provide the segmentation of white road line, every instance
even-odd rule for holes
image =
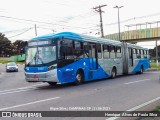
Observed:
[[[16,91],[14,91],[10,92],[12,91],[1,93],[0,94],[1,95],[2,95],[14,93],[22,92],[26,91],[33,90],[33,88],[31,89],[27,89]]]
[[[27,103],[13,106],[2,108],[0,108],[0,111],[6,110],[14,108],[22,107],[25,106],[39,103],[53,100],[61,98],[59,97],[53,97],[55,98],[51,98],[37,101]]]
[[[43,83],[39,84],[33,85],[30,86],[18,88],[6,90],[0,91],[0,93],[7,92],[20,90],[25,89],[29,89],[45,84]]]
[[[124,84],[128,85],[129,84],[133,84],[134,83],[147,81],[152,80],[150,79],[143,79],[145,80],[140,80],[132,82],[124,83]]]
[[[125,111],[127,112],[134,111],[146,106],[147,105],[148,105],[159,100],[160,100],[160,97],[158,97],[156,98],[144,103],[134,107],[128,110]],[[115,120],[121,117],[111,117],[105,120]]]

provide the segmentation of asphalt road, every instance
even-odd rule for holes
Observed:
[[[160,83],[159,79],[160,71],[152,71],[141,74],[122,76],[116,77],[118,78],[112,79],[100,80],[92,82],[88,82],[78,86],[73,86],[72,84],[62,85],[50,86],[46,83],[27,83],[24,78],[23,65],[19,65],[19,72],[15,72],[5,73],[5,65],[1,64],[0,67],[0,111],[53,111],[57,109],[65,110],[69,109],[70,110],[75,110],[76,106],[79,109],[85,108],[84,109],[88,108],[92,110],[101,110],[120,111],[124,111],[129,110],[136,109],[136,107],[154,99],[159,99],[160,95]],[[54,118],[46,118],[44,119],[61,120],[75,120],[80,119],[84,120],[85,119],[90,120],[91,118],[69,117],[56,117]],[[105,120],[105,117],[99,117],[97,118],[92,118],[96,120]],[[31,118],[34,120],[38,120],[41,118]]]

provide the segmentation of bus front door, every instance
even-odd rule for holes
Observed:
[[[96,48],[96,44],[90,44],[89,47],[89,53],[90,61],[89,62],[90,66],[89,64],[90,70],[96,70],[98,68],[97,61],[97,55]]]

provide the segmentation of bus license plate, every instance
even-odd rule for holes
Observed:
[[[34,80],[37,81],[38,79],[38,77],[36,76],[34,76]]]

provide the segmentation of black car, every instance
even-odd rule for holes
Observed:
[[[10,62],[6,64],[6,72],[8,72],[13,71],[18,72],[18,65],[14,62]]]

